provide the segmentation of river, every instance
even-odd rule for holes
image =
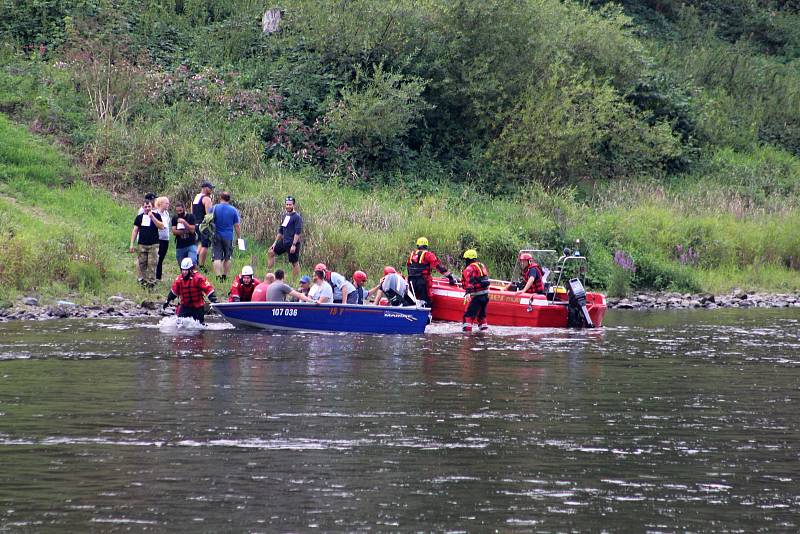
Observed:
[[[168,320],[90,320],[0,323],[0,532],[167,531],[171,532],[378,531],[741,531],[797,531],[800,527],[800,309],[658,312],[608,312],[606,328],[590,331],[494,329],[488,334],[462,335],[455,325],[436,324],[421,338],[312,334],[271,334],[214,324],[206,331],[176,330]]]

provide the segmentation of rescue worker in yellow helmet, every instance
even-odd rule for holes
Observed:
[[[469,302],[464,313],[462,331],[471,332],[474,324],[478,324],[480,330],[484,331],[488,329],[486,317],[489,300],[489,289],[490,283],[488,271],[484,265],[477,261],[478,256],[476,249],[469,249],[464,252],[465,267],[462,273],[462,286],[469,297]]]
[[[417,249],[411,252],[407,264],[408,282],[412,289],[417,300],[424,300],[427,306],[433,308],[431,291],[432,287],[432,278],[431,273],[434,268],[448,278],[450,285],[457,285],[457,282],[453,276],[437,257],[436,254],[428,249],[429,243],[427,237],[419,237],[416,243]]]

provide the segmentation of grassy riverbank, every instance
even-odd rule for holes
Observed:
[[[444,187],[430,192],[386,188],[367,191],[315,179],[312,173],[286,170],[255,159],[245,173],[229,174],[221,181],[244,213],[244,231],[253,249],[236,257],[236,267],[255,261],[261,273],[265,264],[264,245],[271,239],[284,194],[296,194],[309,225],[304,270],[320,259],[343,271],[364,268],[375,278],[383,264],[399,264],[416,235],[427,235],[444,257],[455,257],[464,246],[477,246],[494,273],[507,274],[515,251],[527,244],[553,246],[581,238],[591,263],[591,285],[602,290],[609,284],[613,273],[612,254],[617,246],[630,251],[638,266],[634,277],[647,277],[649,284],[638,281],[639,286],[723,292],[735,286],[775,292],[800,288],[798,272],[784,267],[785,255],[798,248],[798,213],[794,208],[777,219],[766,213],[738,217],[720,207],[692,213],[699,198],[683,190],[609,188],[605,202],[595,206],[577,200],[575,192],[550,193],[532,187],[518,200],[478,199],[464,188]],[[119,292],[140,299],[158,297],[164,289],[149,294],[136,286],[132,256],[125,251],[136,206],[133,196],[119,197],[87,183],[66,153],[0,115],[0,231],[4,237],[0,245],[0,293],[5,301],[26,293],[85,301]],[[700,262],[715,261],[711,266],[683,265],[671,255],[676,244],[696,242]],[[174,277],[178,270],[169,256],[167,274]],[[187,195],[188,185],[176,195]]]
[[[733,288],[779,292],[800,289],[800,77],[795,67],[800,58],[800,15],[789,5],[768,9],[737,0],[737,17],[708,3],[660,2],[656,11],[636,1],[574,3],[551,0],[464,2],[454,6],[396,0],[388,3],[287,1],[280,33],[260,32],[261,5],[243,0],[198,4],[151,2],[88,3],[67,1],[48,7],[19,3],[0,22],[0,30],[12,38],[0,44],[0,296],[6,301],[26,292],[88,300],[120,292],[139,298],[154,297],[136,287],[132,256],[126,253],[133,215],[143,192],[154,191],[186,202],[205,178],[231,192],[252,250],[236,257],[236,270],[247,261],[263,273],[266,247],[275,233],[283,196],[294,194],[307,221],[304,270],[321,260],[346,273],[361,267],[375,278],[383,265],[401,263],[418,235],[428,236],[435,250],[455,268],[462,249],[475,246],[495,276],[508,277],[518,248],[563,248],[578,239],[590,262],[589,284],[618,295],[630,289],[726,292]],[[168,276],[177,273],[170,254]]]

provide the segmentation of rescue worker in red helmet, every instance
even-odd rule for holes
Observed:
[[[241,273],[235,277],[230,290],[229,302],[250,302],[256,287],[262,282],[259,279],[255,278],[253,268],[248,265],[243,267]]]
[[[161,308],[166,309],[175,298],[180,298],[180,304],[177,310],[178,317],[191,317],[204,325],[205,307],[204,295],[212,302],[218,302],[214,288],[208,280],[194,269],[194,264],[191,258],[184,258],[181,262],[181,273],[174,281],[166,299]]]
[[[519,256],[518,260],[521,268],[521,278],[519,281],[510,283],[505,289],[507,291],[516,291],[520,293],[545,293],[544,279],[544,275],[540,266],[536,263],[531,254],[523,252]]]
[[[431,274],[433,269],[437,270],[449,280],[450,285],[457,285],[455,278],[436,256],[434,252],[428,249],[429,243],[427,237],[421,237],[416,241],[417,249],[412,251],[407,262],[408,283],[412,288],[415,296],[418,300],[424,300],[427,306],[432,308],[432,298],[431,294],[432,286],[432,278]]]
[[[380,305],[383,297],[385,295],[390,306],[414,306],[415,302],[408,293],[408,282],[392,267],[388,266],[384,268],[384,275],[377,286],[368,291],[375,294],[374,304]]]
[[[478,324],[481,331],[488,330],[486,317],[489,300],[489,289],[490,283],[488,271],[484,265],[477,261],[477,252],[474,248],[464,251],[463,257],[466,265],[462,273],[462,286],[469,297],[469,303],[464,313],[462,331],[471,332],[474,324]]]
[[[353,273],[352,279],[355,289],[352,294],[348,294],[348,303],[357,304],[364,304],[369,295],[368,291],[364,286],[368,277],[365,272],[358,270]]]
[[[380,279],[377,285],[368,290],[366,295],[365,300],[374,295],[377,297],[378,292],[381,288],[386,276],[393,273],[396,273],[396,271],[393,267],[389,266],[385,266],[383,270],[383,275]],[[380,304],[379,299],[375,298],[373,303],[377,305]]]

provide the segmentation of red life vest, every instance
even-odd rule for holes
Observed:
[[[199,308],[204,306],[204,296],[212,293],[214,289],[210,282],[203,276],[197,272],[194,272],[188,279],[184,279],[182,275],[178,275],[171,288],[172,293],[179,297],[181,306],[191,308]]]
[[[233,297],[238,296],[241,302],[249,302],[252,300],[252,296],[257,285],[258,285],[262,282],[253,276],[252,279],[251,284],[247,285],[242,283],[241,278],[241,273],[235,277],[235,278],[231,287],[229,301],[234,301]]]
[[[450,272],[446,268],[432,251],[421,249],[417,249],[411,253],[407,262],[407,271],[409,277],[423,277],[429,280],[431,277],[433,267],[445,276],[449,276]]]
[[[489,276],[488,271],[484,265],[476,261],[469,264],[462,272],[462,284],[466,292],[473,295],[486,294],[490,285]]]
[[[530,277],[534,277],[535,281],[531,289],[532,292],[537,293],[543,293],[545,289],[543,279],[543,272],[539,265],[534,262],[531,262],[523,275],[523,284],[527,284],[527,282]]]
[[[407,262],[408,277],[420,276],[425,277],[429,277],[431,273],[431,265],[428,261],[432,260],[430,256],[436,257],[432,253],[426,250],[417,249],[411,253]]]

